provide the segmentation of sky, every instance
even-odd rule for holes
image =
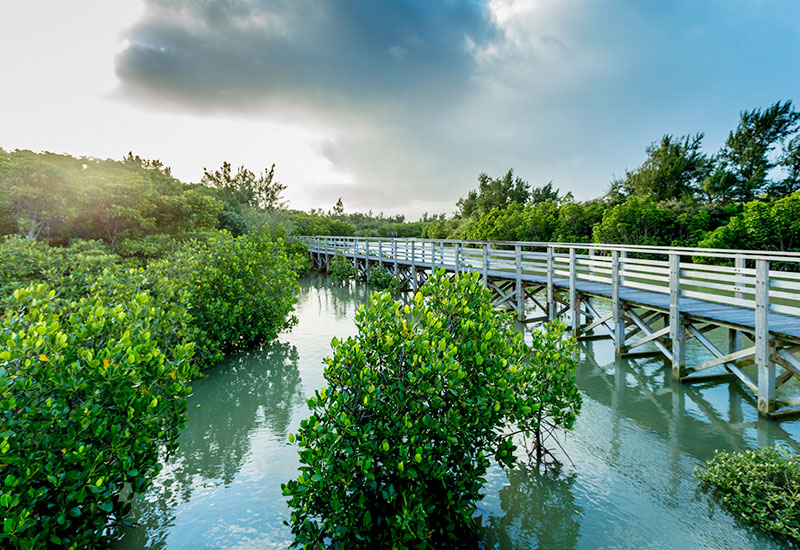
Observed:
[[[613,179],[644,162],[646,146],[666,134],[705,133],[704,150],[716,152],[745,109],[762,108],[780,100],[800,101],[800,3],[795,0],[436,0],[85,0],[57,1],[5,2],[0,19],[0,105],[0,147],[119,159],[129,152],[165,163],[182,181],[199,182],[205,167],[213,171],[225,161],[259,172],[273,164],[292,209],[331,208],[340,196],[347,211],[381,211],[416,219],[424,212],[454,212],[457,199],[476,187],[479,173],[500,176],[510,169],[536,187],[548,182],[581,200],[601,196]]]

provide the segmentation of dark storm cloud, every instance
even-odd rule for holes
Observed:
[[[295,123],[322,136],[318,152],[351,180],[350,185],[321,181],[306,186],[311,206],[331,207],[340,195],[348,209],[402,211],[427,203],[418,210],[452,210],[457,198],[475,186],[479,172],[500,175],[510,168],[536,186],[553,179],[555,185],[579,198],[597,197],[614,177],[644,161],[644,148],[665,133],[681,135],[705,130],[707,151],[712,154],[735,124],[741,109],[763,107],[779,99],[792,99],[800,87],[797,57],[800,15],[796,0],[774,0],[776,9],[764,10],[761,0],[718,0],[651,3],[626,0],[395,0],[148,0],[143,17],[128,32],[129,45],[118,57],[116,68],[125,95],[157,101],[168,109],[187,108],[201,114],[216,111]]]
[[[151,97],[202,107],[241,109],[270,103],[317,106],[328,101],[342,105],[395,102],[431,107],[451,98],[463,89],[472,72],[475,60],[469,50],[494,38],[496,30],[483,2],[411,0],[387,2],[368,0],[227,0],[198,2],[189,0],[149,0],[144,17],[128,33],[129,46],[117,57],[117,74],[128,91],[136,91]]]

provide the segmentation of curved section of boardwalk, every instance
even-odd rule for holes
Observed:
[[[370,267],[379,266],[404,280],[414,289],[425,281],[432,270],[441,269],[452,273],[479,272],[485,285],[494,292],[496,306],[513,310],[521,323],[565,318],[577,338],[611,337],[619,354],[633,354],[638,347],[649,343],[670,362],[674,379],[691,382],[730,377],[738,380],[755,395],[760,413],[774,417],[800,413],[800,399],[787,395],[797,384],[789,382],[800,374],[800,268],[800,254],[758,251],[525,242],[477,242],[444,240],[319,237],[303,237],[316,267],[326,269],[334,255],[342,254],[368,278]],[[709,360],[693,365],[686,365],[686,338],[696,338],[710,354]],[[720,350],[704,334],[720,326],[729,330],[728,350]],[[610,305],[608,312],[599,313],[595,299]]]

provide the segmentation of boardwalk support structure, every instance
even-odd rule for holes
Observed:
[[[797,385],[786,384],[800,375],[800,253],[566,243],[507,242],[329,237],[301,237],[308,247],[313,266],[327,271],[336,252],[348,258],[367,281],[373,268],[384,269],[417,290],[434,270],[442,269],[447,273],[477,272],[484,286],[492,291],[496,307],[512,311],[519,322],[528,323],[564,318],[573,336],[586,341],[612,337],[617,354],[627,356],[663,355],[674,379],[684,383],[721,381],[739,384],[752,395],[761,415],[779,419],[800,413],[800,398],[790,396]],[[687,347],[692,346],[692,364],[687,364]]]

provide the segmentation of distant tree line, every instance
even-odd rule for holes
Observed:
[[[381,214],[346,213],[341,198],[331,211],[290,212],[296,234],[317,234],[431,238],[440,239],[557,241],[779,250],[800,250],[800,115],[790,101],[780,101],[766,108],[742,111],[737,127],[731,130],[721,149],[711,156],[702,150],[704,133],[679,136],[667,134],[645,148],[646,160],[638,167],[613,180],[602,197],[578,202],[569,191],[564,194],[551,182],[535,188],[511,170],[497,178],[480,173],[477,187],[458,200],[453,216],[425,213],[419,221],[409,223],[401,216],[385,217]]]
[[[452,238],[476,240],[513,240],[585,242],[782,250],[798,250],[800,245],[800,115],[789,101],[779,102],[765,108],[742,111],[738,126],[730,132],[721,149],[711,156],[702,151],[703,133],[678,137],[668,134],[646,147],[647,156],[642,165],[613,180],[603,197],[577,202],[571,193],[561,194],[551,182],[537,189],[511,171],[496,179],[481,173],[477,188],[458,200],[454,217],[426,223],[419,236],[433,238]]]

